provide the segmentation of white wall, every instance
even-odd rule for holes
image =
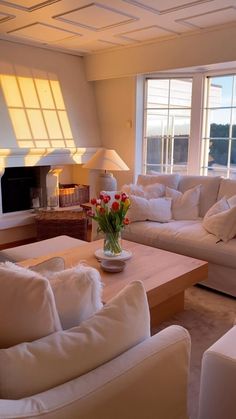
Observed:
[[[122,186],[125,183],[129,183],[133,181],[135,146],[135,95],[136,77],[129,77],[95,82],[95,93],[101,139],[102,143],[105,148],[115,149],[122,159],[123,159],[130,169],[130,171],[118,172],[113,172],[118,181],[118,187]]]

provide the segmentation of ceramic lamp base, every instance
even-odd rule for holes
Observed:
[[[102,191],[116,191],[117,189],[117,183],[116,179],[113,175],[112,173],[108,172],[104,173],[102,173],[98,176],[96,188],[97,190],[97,194],[98,194]]]

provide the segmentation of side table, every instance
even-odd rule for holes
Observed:
[[[84,211],[83,212],[68,210],[64,211],[50,210],[48,211],[41,211],[35,218],[36,227],[37,235],[37,240],[42,240],[54,237],[61,235],[67,235],[79,239],[87,241],[87,232],[88,220]]]

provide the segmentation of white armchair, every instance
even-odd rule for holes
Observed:
[[[180,326],[171,326],[127,351],[111,361],[82,376],[42,393],[19,400],[0,400],[0,419],[34,418],[51,419],[137,419],[187,419],[187,387],[190,351],[190,340],[188,332]]]
[[[235,398],[236,392],[236,326],[231,329],[205,352],[203,356],[202,365],[201,380],[199,406],[199,419],[236,419],[236,402]]]

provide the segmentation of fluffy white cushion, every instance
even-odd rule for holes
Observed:
[[[127,194],[128,196],[133,195],[144,197],[144,189],[142,185],[132,184],[126,184],[122,186],[121,190]]]
[[[226,197],[224,197],[210,208],[206,214],[203,220],[203,227],[210,233],[216,235],[217,239],[226,242],[236,236],[236,195],[227,200]]]
[[[155,184],[151,184],[144,187],[144,196],[147,200],[148,199],[163,197],[165,194],[165,185],[158,183],[153,183]]]
[[[171,199],[167,198],[163,198],[151,199],[148,200],[144,198],[132,195],[130,196],[131,204],[130,208],[128,211],[127,216],[131,222],[140,221],[151,220],[149,221],[168,222],[171,218],[172,214],[171,213]]]
[[[101,280],[100,273],[95,269],[91,267],[79,265],[72,268],[50,274],[46,274],[49,280],[53,291],[57,308],[63,330],[79,325],[83,321],[87,319],[103,307],[101,299]]]
[[[66,331],[61,331],[31,343],[24,343],[8,349],[0,349],[0,397],[5,399],[17,399],[29,396],[46,390],[68,381],[83,374],[116,357],[130,348],[141,342],[150,336],[150,320],[149,309],[145,290],[141,282],[137,281],[130,284],[108,303],[97,313],[79,326]]]
[[[31,341],[50,334],[61,329],[61,325],[58,315],[52,290],[48,280],[43,278],[37,273],[14,264],[10,262],[0,264],[0,347],[5,348],[26,341]]]
[[[166,196],[172,199],[172,215],[173,219],[178,220],[196,220],[199,216],[199,203],[201,186],[197,184],[197,186],[182,193],[173,189],[166,187]]]

